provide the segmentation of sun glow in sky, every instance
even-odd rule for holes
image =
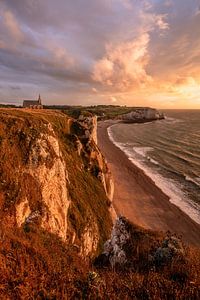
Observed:
[[[1,0],[0,5],[0,101],[6,103],[20,103],[25,98],[35,98],[41,92],[46,104],[80,104],[84,105],[107,104],[153,106],[159,108],[200,108],[200,0],[56,0]]]

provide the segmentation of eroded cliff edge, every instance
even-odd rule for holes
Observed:
[[[110,211],[113,188],[112,179],[106,163],[96,144],[96,127],[97,121],[95,117],[82,118],[75,120],[60,112],[47,110],[40,111],[10,110],[1,109],[0,114],[0,214],[3,229],[12,231],[17,227],[27,231],[33,228],[41,228],[59,237],[65,242],[75,246],[80,254],[84,256],[95,256],[108,236],[112,225]]]

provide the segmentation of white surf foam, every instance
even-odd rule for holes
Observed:
[[[160,165],[157,161],[149,157],[146,158],[152,163],[156,165]]]
[[[119,148],[125,153],[131,162],[139,168],[143,170],[146,175],[151,178],[158,187],[170,198],[170,202],[177,206],[192,219],[197,223],[200,224],[200,205],[196,203],[189,199],[188,198],[186,194],[181,190],[181,188],[178,183],[171,179],[167,178],[165,178],[155,170],[153,170],[146,165],[145,164],[143,159],[143,161],[137,158],[133,151],[130,150],[130,147],[126,147],[126,144],[117,142],[114,140],[112,132],[112,127],[116,125],[113,125],[107,129],[110,140]],[[144,148],[143,151],[138,151],[143,154],[145,153]],[[137,147],[134,147],[134,151],[135,149]],[[145,147],[148,148],[150,147]]]
[[[164,120],[161,120],[166,123],[174,123],[172,124],[183,122],[181,119],[171,118],[173,117],[166,117],[166,115]]]
[[[148,153],[154,151],[154,148],[150,147],[137,147],[139,146],[135,147],[132,148],[135,153],[139,155],[139,157],[147,159],[149,161],[155,165],[159,166],[157,165],[159,165],[159,161],[158,163],[155,159],[151,158],[148,154],[150,154]]]
[[[200,187],[200,177],[197,177],[193,178],[187,175],[185,177],[186,180],[192,182],[198,186]]]
[[[148,155],[147,155],[149,152],[155,150],[151,147],[133,147],[133,150],[138,154],[141,156],[146,158]]]

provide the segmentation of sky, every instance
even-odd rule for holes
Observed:
[[[40,92],[44,104],[89,105],[105,104],[135,106],[151,106],[159,108],[200,108],[200,0],[56,0],[0,0],[0,102],[21,104],[23,99],[36,99]]]

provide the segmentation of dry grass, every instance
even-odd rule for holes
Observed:
[[[55,236],[43,231],[31,227],[31,231],[27,233],[19,230],[12,233],[6,233],[1,240],[0,245],[0,270],[1,274],[0,285],[0,289],[1,299],[65,299],[69,297],[72,298],[79,292],[76,288],[76,280],[85,280],[85,271],[88,267],[83,260],[79,265],[79,259],[76,252],[72,249],[68,248]]]
[[[131,256],[136,257],[133,268],[124,270],[113,270],[109,267],[105,268],[95,268],[92,263],[78,256],[75,248],[68,246],[61,242],[57,237],[39,229],[34,227],[27,233],[22,228],[13,232],[6,232],[1,230],[0,249],[0,289],[1,299],[113,299],[153,299],[157,300],[170,299],[199,299],[200,293],[200,249],[188,248],[185,259],[181,261],[176,259],[169,264],[161,268],[147,268],[145,257],[150,253],[152,245],[159,243],[161,235],[154,232],[141,231],[141,229],[134,226],[132,231],[136,231],[136,237],[139,233],[143,237],[135,240],[133,249],[130,249]],[[183,281],[177,274],[185,275],[185,280]],[[150,241],[148,247],[144,242],[145,239]]]

